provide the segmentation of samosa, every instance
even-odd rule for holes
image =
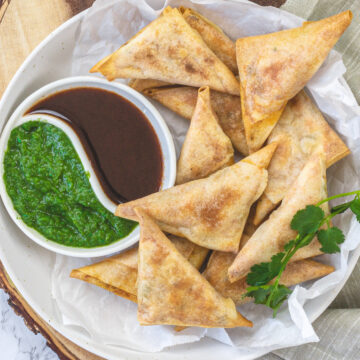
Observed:
[[[246,293],[246,288],[249,286],[246,282],[246,277],[235,282],[231,283],[228,278],[228,269],[235,259],[236,255],[229,253],[215,251],[211,255],[205,271],[204,271],[203,275],[217,291],[225,297],[229,297],[234,301],[237,306],[248,302],[252,300],[252,298],[242,296]],[[288,264],[280,279],[280,284],[287,286],[291,286],[327,275],[334,271],[334,267],[320,263],[310,259],[301,260]]]
[[[350,153],[348,148],[336,133],[328,124],[319,110],[306,93],[302,91],[289,101],[278,123],[272,132],[268,140],[268,143],[278,142],[278,146],[268,169],[269,178],[267,187],[258,202],[254,219],[254,224],[257,225],[276,207],[283,198],[290,187],[297,177],[312,154],[321,151],[325,153],[326,167],[330,166]]]
[[[271,214],[268,220],[263,223],[255,232],[242,248],[229,269],[229,278],[231,282],[238,280],[246,276],[252,266],[259,263],[270,261],[271,257],[277,253],[283,251],[285,245],[292,239],[296,238],[296,232],[290,228],[290,224],[293,217],[297,211],[303,209],[307,205],[314,205],[327,197],[326,180],[326,166],[322,154],[315,154],[310,159],[298,177],[289,190],[278,209]],[[298,250],[291,260],[293,261],[303,259],[321,254],[320,250],[321,246],[316,237],[309,245]],[[328,213],[328,203],[322,205],[323,210]]]
[[[220,295],[208,282],[186,259],[167,238],[149,216],[139,209],[135,209],[140,225],[141,233],[139,247],[138,287],[137,295],[138,299],[138,320],[141,325],[157,325],[161,324],[183,326],[216,327],[230,328],[242,326],[252,326],[251,322],[244,318],[237,310],[233,301]]]
[[[257,166],[260,168],[267,169],[272,160],[275,151],[279,143],[274,141],[270,144],[264,147],[258,151],[252,154],[241,160],[242,162],[246,162]]]
[[[210,91],[209,87],[204,87],[199,89],[197,103],[186,137],[183,144],[177,166],[177,171],[176,184],[182,184],[189,181],[206,177],[216,171],[234,163],[234,151],[230,139],[225,135],[220,126],[216,115],[212,109],[210,99]]]
[[[138,273],[138,247],[127,250],[122,253],[108,258],[96,263],[80,268],[72,270],[70,277],[79,279],[101,287],[117,295],[137,303],[137,288],[136,284]],[[200,269],[206,257],[208,249],[202,248],[183,238],[170,235],[169,238],[174,245],[183,256],[196,268]]]
[[[153,79],[171,83],[180,84],[198,87],[207,86],[215,90],[236,95],[239,95],[239,83],[229,68],[211,51],[197,31],[192,28],[176,8],[167,7],[160,16],[144,28],[115,52],[102,60],[92,68],[90,72],[100,72],[110,80],[117,78],[128,78]]]
[[[240,93],[242,105],[242,111],[247,141],[250,153],[259,149],[263,144],[276,124],[288,100],[294,97],[307,83],[323,63],[331,49],[351,22],[352,15],[350,11],[346,11],[320,21],[304,22],[301,27],[263,35],[241,38],[237,40],[236,45],[237,62],[240,76]]]
[[[136,302],[137,296],[136,297],[137,291],[136,285],[138,264],[138,248],[133,248],[122,253],[106,259],[97,263],[86,266],[81,268],[75,269],[71,271],[70,277],[79,279],[92,284],[103,288],[114,293],[115,294],[131,301]]]
[[[150,79],[131,79],[128,84],[129,86],[138,91],[141,92],[148,89],[162,87],[171,86],[171,84],[169,83],[158,80]]]
[[[208,46],[215,54],[233,73],[237,74],[236,52],[235,43],[224,33],[222,29],[205,17],[194,10],[195,9],[187,8],[181,6],[179,9],[185,19],[189,24],[192,28],[199,32],[199,33],[205,42]]]
[[[212,90],[210,95],[211,101],[211,105],[219,120],[219,124],[224,132],[230,139],[234,147],[243,155],[248,155],[249,153],[245,135],[245,131],[241,111],[240,97]],[[170,87],[163,87],[147,88],[143,90],[144,94],[159,102],[166,107],[187,119],[191,119],[194,112],[197,100],[198,89],[193,87],[181,86],[174,86]],[[147,85],[139,85],[143,87]]]
[[[242,160],[242,161],[250,163],[262,168],[267,169],[272,159],[274,153],[278,145],[276,141],[263,148],[257,152],[250,155]],[[258,226],[255,226],[253,222],[254,219],[256,206],[257,202],[251,206],[248,218],[247,218],[240,242],[239,249],[241,249],[256,230]]]
[[[196,269],[200,270],[205,262],[206,259],[210,251],[209,249],[202,247],[198,245],[194,244],[194,248],[190,255],[189,254],[188,260]],[[171,238],[171,236],[168,237]]]
[[[201,246],[211,249],[224,251],[237,252],[242,233],[251,205],[259,198],[267,184],[267,170],[243,161],[241,161],[233,165],[220,170],[206,178],[192,181],[127,203],[121,204],[117,207],[115,215],[137,221],[134,207],[141,207],[147,214],[153,218],[163,231],[185,238]]]

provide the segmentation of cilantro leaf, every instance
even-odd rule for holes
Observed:
[[[270,306],[274,311],[273,312],[273,317],[276,317],[277,312],[283,303],[287,299],[289,295],[292,291],[287,287],[284,285],[279,285],[276,287],[273,286],[271,299]]]
[[[358,222],[360,222],[360,199],[356,198],[352,201],[351,200],[350,207],[351,211],[355,214]]]
[[[279,274],[282,265],[281,261],[285,254],[283,253],[279,253],[271,257],[271,262],[265,262],[252,266],[248,275],[246,279],[247,284],[254,286],[260,286],[268,284],[271,280]]]
[[[284,252],[272,256],[271,261],[258,264],[252,266],[246,280],[249,285],[243,297],[253,297],[256,304],[263,304],[273,309],[274,318],[283,303],[288,297],[291,291],[288,287],[279,284],[283,271],[293,255],[301,248],[307,246],[314,238],[317,234],[318,239],[322,246],[321,249],[324,253],[333,253],[341,251],[339,245],[345,241],[344,235],[340,229],[335,227],[320,230],[321,226],[326,223],[329,224],[332,218],[350,208],[360,223],[360,190],[333,196],[323,200],[316,205],[309,205],[295,214],[290,225],[293,230],[297,231],[297,235],[295,239],[289,241],[284,247]],[[320,208],[321,204],[337,198],[343,197],[355,194],[355,199],[336,206],[331,209],[331,213],[325,215],[324,211]]]
[[[322,246],[320,250],[326,253],[332,254],[340,251],[340,249],[338,245],[339,244],[343,243],[345,239],[344,235],[340,229],[336,227],[331,227],[333,228],[324,229],[320,230],[318,234],[318,239]]]
[[[257,286],[265,285],[266,284],[272,279],[269,270],[269,263],[261,263],[253,266],[251,268],[246,278],[246,281],[248,285]]]
[[[279,253],[273,256],[272,255],[271,261],[269,264],[269,272],[271,273],[272,279],[276,276],[277,276],[280,271],[282,263],[282,260],[285,254],[283,253]]]
[[[316,232],[318,230],[320,223],[324,218],[325,215],[323,210],[319,207],[313,205],[309,205],[304,209],[298,211],[294,216],[291,222],[291,229],[296,230],[302,236],[312,233]]]
[[[246,292],[245,297],[253,297],[256,304],[265,304],[269,295],[271,291],[270,286],[268,287],[248,287]]]
[[[272,301],[272,305],[275,306],[279,305],[280,304],[286,300],[291,291],[289,288],[284,285],[281,285],[280,283],[276,289],[273,296]]]
[[[268,306],[273,309],[273,316],[275,317],[279,308],[280,308],[283,303],[288,297],[291,292],[290,289],[283,285],[269,285],[265,286],[259,286],[249,287],[246,289],[247,291],[244,297],[253,297],[256,304],[263,304]]]

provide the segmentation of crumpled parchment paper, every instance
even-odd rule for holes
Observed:
[[[260,305],[248,304],[240,307],[240,311],[255,324],[253,328],[215,329],[189,328],[181,332],[175,332],[172,326],[159,326],[141,327],[137,321],[135,304],[97,287],[68,277],[72,269],[92,263],[100,259],[80,259],[57,255],[52,277],[52,294],[62,322],[66,325],[87,333],[90,337],[110,346],[123,346],[141,351],[156,352],[173,345],[198,341],[205,335],[239,349],[239,354],[248,355],[263,350],[271,351],[280,348],[297,345],[318,340],[310,322],[324,310],[324,305],[331,301],[344,283],[360,252],[355,250],[360,244],[360,224],[347,213],[335,219],[335,224],[344,230],[346,238],[340,254],[320,256],[319,260],[336,266],[335,272],[319,280],[296,286],[288,302],[283,306],[276,319],[272,319],[272,311]],[[183,1],[171,0],[96,0],[79,25],[73,59],[72,75],[84,75],[99,60],[115,50],[148,23],[157,17],[167,5],[193,7],[221,27],[233,40],[241,37],[272,32],[301,25],[303,19],[273,7],[263,7],[244,1],[204,0]],[[333,51],[307,86],[320,109],[352,150],[352,154],[327,170],[329,195],[360,188],[360,108],[342,76],[346,70],[339,54]],[[188,126],[188,122],[155,102],[173,134],[178,155]]]

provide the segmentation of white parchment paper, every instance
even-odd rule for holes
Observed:
[[[190,328],[178,333],[170,326],[160,326],[140,327],[136,318],[136,305],[102,289],[78,280],[68,278],[72,269],[100,260],[80,259],[57,255],[52,277],[52,294],[62,322],[109,346],[123,346],[142,351],[157,352],[168,346],[199,341],[202,337],[207,336],[239,349],[239,353],[247,354],[261,350],[271,351],[278,348],[297,345],[318,340],[309,320],[316,317],[333,298],[348,275],[349,263],[356,261],[354,251],[360,244],[360,225],[347,213],[336,219],[335,223],[343,229],[346,235],[341,254],[320,256],[319,260],[335,266],[336,271],[322,279],[297,286],[286,305],[281,309],[277,318],[273,320],[270,310],[260,305],[248,304],[240,307],[240,311],[254,323],[254,328],[212,329]],[[167,5],[176,6],[183,5],[193,7],[220,26],[233,40],[240,37],[268,33],[302,25],[302,19],[278,9],[270,7],[261,7],[245,1],[201,0],[186,1],[170,0],[96,0],[79,27],[77,35],[77,44],[73,56],[73,75],[88,74],[88,70],[99,60],[115,50],[149,22],[156,18]],[[352,154],[328,170],[328,181],[329,195],[360,188],[360,108],[342,76],[346,70],[339,54],[333,51],[307,86],[318,105],[329,121],[350,147]],[[154,104],[161,112],[173,135],[178,154],[189,123],[155,102]]]

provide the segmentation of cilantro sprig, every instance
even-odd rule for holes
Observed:
[[[339,245],[345,241],[343,232],[337,227],[331,226],[331,219],[337,215],[342,213],[350,209],[360,223],[360,190],[333,196],[325,199],[314,205],[309,205],[295,214],[290,225],[293,230],[297,231],[297,236],[286,244],[283,251],[272,256],[271,261],[258,264],[252,266],[246,280],[249,286],[244,297],[253,297],[256,304],[263,304],[273,309],[273,317],[275,317],[280,307],[292,292],[289,288],[280,283],[281,276],[290,260],[299,249],[310,244],[313,239],[317,237],[322,246],[321,249],[324,253],[332,254],[340,251]],[[352,200],[333,207],[327,216],[322,209],[321,205],[331,200],[354,195],[356,196]]]

